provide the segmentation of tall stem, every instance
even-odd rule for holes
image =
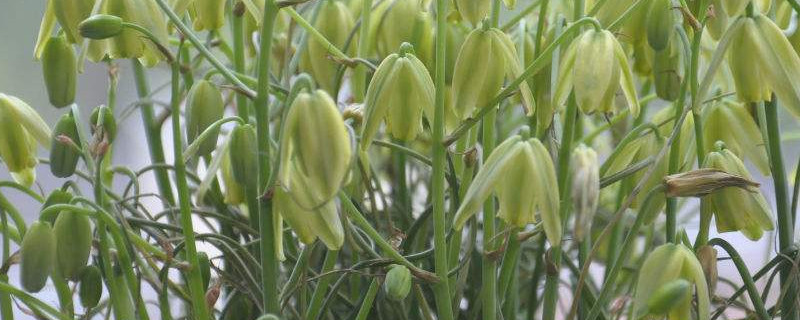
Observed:
[[[435,84],[436,92],[434,117],[432,131],[433,149],[432,192],[434,235],[435,272],[439,280],[434,286],[434,291],[438,318],[444,320],[453,320],[453,315],[449,286],[449,280],[448,276],[449,270],[446,236],[447,227],[444,204],[445,198],[445,145],[442,143],[444,139],[445,95],[445,78],[446,22],[447,6],[448,0],[436,0],[436,15],[435,72]]]
[[[778,118],[778,109],[777,99],[773,96],[772,101],[765,103],[766,123],[768,136],[769,152],[769,157],[774,184],[778,227],[779,251],[787,251],[793,243],[793,237],[794,223],[792,215],[789,209],[789,202],[788,187],[781,146],[781,141]],[[794,298],[796,289],[796,285],[792,280],[792,273],[791,266],[783,266],[780,271],[781,289],[788,293],[781,303],[781,307],[782,319],[795,319],[797,313],[795,309]]]
[[[194,319],[202,320],[209,319],[209,310],[206,304],[202,275],[199,264],[193,225],[190,197],[185,164],[183,157],[183,148],[181,139],[180,106],[181,96],[180,77],[180,65],[174,62],[171,66],[172,72],[172,78],[171,107],[173,111],[172,116],[172,127],[174,160],[181,224],[183,232],[187,261],[194,267],[190,269],[188,279]]]
[[[270,132],[269,69],[271,61],[271,48],[274,26],[277,15],[279,9],[274,0],[265,0],[260,36],[260,47],[257,77],[258,81],[255,102],[259,170],[259,182],[260,194],[265,194],[269,191],[272,171],[270,160],[271,156],[270,144],[271,138]],[[280,310],[278,299],[277,278],[279,273],[275,247],[274,226],[270,199],[262,199],[258,214],[252,217],[258,217],[261,243],[260,248],[262,292],[263,304],[266,312],[278,314]]]

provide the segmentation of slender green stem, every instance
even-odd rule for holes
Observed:
[[[380,286],[380,282],[378,278],[373,278],[367,291],[364,297],[363,301],[355,319],[358,320],[366,320],[369,315],[371,310],[373,306],[374,300],[377,294],[378,290]]]
[[[30,307],[40,309],[57,318],[63,320],[68,320],[73,318],[61,313],[46,303],[27,293],[19,289],[18,289],[4,281],[0,281],[0,292],[15,296],[15,297],[21,301],[26,305]]]
[[[180,209],[180,218],[184,239],[187,260],[192,266],[198,266],[199,264],[192,218],[191,203],[191,196],[186,175],[186,165],[183,158],[182,133],[179,113],[181,100],[180,67],[177,63],[171,64],[172,78],[171,107],[173,111],[171,118],[173,142],[174,162],[178,195],[178,202]],[[189,270],[188,282],[192,302],[193,318],[202,320],[209,319],[209,309],[206,303],[201,270],[195,267]]]
[[[433,153],[432,191],[434,238],[435,272],[439,280],[434,286],[434,290],[438,319],[445,320],[453,320],[452,302],[449,287],[449,277],[448,250],[446,238],[447,221],[445,213],[445,144],[443,144],[445,123],[445,82],[446,40],[447,34],[446,30],[447,8],[449,0],[436,0],[436,31],[435,54],[435,73],[434,78],[436,91],[434,116],[432,129]]]
[[[335,265],[338,258],[339,250],[328,250],[324,260],[322,268],[319,273],[319,281],[313,293],[305,319],[314,320],[321,316],[321,309],[323,300],[330,285],[330,283],[333,278],[329,273],[334,270]]]
[[[766,103],[764,107],[766,115],[767,137],[769,148],[769,157],[774,184],[777,213],[779,251],[786,251],[793,243],[794,239],[794,220],[792,214],[789,209],[789,202],[788,187],[780,137],[780,132],[778,118],[778,103],[777,98],[773,96],[771,101]],[[792,271],[790,267],[786,266],[781,269],[781,284],[782,290],[786,290],[788,285],[788,292],[781,304],[782,319],[794,319],[797,312],[795,308],[794,297],[794,293],[796,285],[792,279]]]
[[[718,238],[716,238],[709,241],[709,245],[718,246],[727,252],[738,271],[746,288],[751,301],[755,309],[757,317],[762,320],[772,319],[767,311],[752,277],[751,277],[749,269],[733,246],[725,240]]]

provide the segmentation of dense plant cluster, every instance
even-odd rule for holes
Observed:
[[[0,181],[0,214],[3,249],[0,273],[0,318],[75,319],[548,319],[714,319],[732,314],[761,319],[799,319],[795,232],[800,170],[790,190],[779,113],[800,117],[800,5],[794,0],[339,0],[48,0],[33,57],[39,61],[50,104],[64,114],[52,127],[38,115],[45,106],[31,106],[11,93],[0,93],[0,159],[14,181]],[[138,169],[113,164],[119,118],[132,112],[140,112],[151,165]],[[89,62],[108,65],[108,101],[83,115],[76,96],[78,76]],[[739,233],[745,242],[775,236],[778,254],[758,270],[749,270],[732,244],[710,236],[713,231]],[[6,192],[22,193],[41,203],[37,219],[27,224],[20,209],[5,197]],[[58,188],[34,188],[40,165],[64,183]],[[117,104],[117,93],[135,89],[139,99],[130,108]],[[720,264],[734,264],[740,278],[717,274]],[[750,169],[773,185],[775,194],[765,194]],[[700,232],[692,239],[684,229],[696,217]],[[155,177],[155,191],[140,188],[143,177]],[[136,87],[118,87],[118,78],[132,76]],[[41,290],[56,292],[57,304],[39,296]],[[154,77],[153,69],[168,70],[169,80]],[[120,64],[129,64],[133,74],[118,74]],[[7,276],[16,267],[19,279]]]

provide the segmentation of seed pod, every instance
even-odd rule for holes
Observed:
[[[683,76],[683,69],[681,61],[681,53],[677,45],[672,44],[668,44],[666,48],[660,51],[655,52],[652,63],[652,71],[656,95],[660,98],[667,101],[675,101],[679,96],[681,83]]]
[[[196,31],[209,30],[217,30],[224,24],[225,12],[225,0],[193,0],[192,3],[193,10],[194,15],[193,26]]]
[[[83,307],[88,309],[96,306],[101,298],[103,290],[102,277],[100,269],[93,265],[85,267],[81,273],[79,287],[78,289],[80,301]]]
[[[355,26],[355,20],[344,2],[338,1],[326,1],[321,4],[320,11],[316,20],[314,26],[323,35],[337,48],[343,48],[350,37],[351,32]],[[317,81],[322,89],[333,95],[336,91],[337,77],[340,65],[327,57],[330,56],[328,47],[317,41],[309,41],[307,49],[302,56],[300,68],[312,75]],[[357,43],[357,40],[353,39],[350,43]]]
[[[343,184],[349,172],[352,155],[350,138],[341,115],[334,101],[326,91],[318,90],[310,93],[304,92],[299,94],[292,103],[291,108],[287,116],[281,143],[281,159],[280,177],[284,185],[290,185],[289,174],[291,162],[296,162],[298,170],[309,180],[309,191],[316,200],[314,205],[303,204],[308,210],[332,199]]]
[[[479,28],[472,31],[467,37],[459,53],[456,63],[453,78],[454,105],[456,115],[461,119],[469,118],[478,108],[484,107],[490,103],[500,91],[505,76],[516,77],[522,74],[522,70],[518,55],[511,39],[501,30],[494,28]],[[533,97],[527,82],[523,82],[520,86],[523,103],[529,114],[535,109]]]
[[[707,245],[702,245],[697,251],[697,257],[702,267],[710,292],[715,292],[716,287],[718,279],[717,261],[718,253],[716,249],[711,246]]]
[[[90,17],[80,23],[79,26],[80,35],[87,38],[95,40],[100,40],[110,38],[119,35],[123,30],[123,20],[117,16],[105,14],[98,14]]]
[[[673,11],[672,0],[656,0],[651,3],[647,20],[647,37],[648,43],[654,50],[658,51],[666,49],[668,45],[675,26],[675,17]]]
[[[712,146],[718,141],[724,142],[727,149],[742,159],[748,159],[764,175],[770,175],[769,164],[765,144],[760,130],[753,117],[742,103],[725,100],[707,105],[702,109],[703,129],[703,140],[705,146]]]
[[[56,189],[49,194],[44,203],[42,207],[42,211],[43,210],[53,205],[60,204],[69,204],[73,197],[73,196],[70,192],[59,189]],[[57,212],[56,214],[44,216],[45,215],[40,215],[39,220],[44,221],[50,224],[50,225],[54,225],[58,214]]]
[[[60,108],[72,104],[75,99],[75,94],[77,82],[77,63],[75,53],[72,47],[64,37],[51,37],[45,45],[42,55],[42,67],[45,85],[47,89],[49,100],[52,105]]]
[[[206,80],[201,80],[194,83],[187,95],[186,110],[186,129],[187,139],[190,144],[212,124],[217,121],[223,118],[224,112],[224,103],[220,92],[213,83]],[[197,150],[197,155],[206,155],[211,153],[216,147],[219,130],[217,129],[204,141],[203,141]]]
[[[641,266],[634,296],[633,311],[633,318],[639,319],[648,314],[662,314],[668,312],[668,319],[690,319],[693,308],[691,294],[687,294],[684,299],[680,299],[683,285],[675,280],[686,280],[689,284],[688,292],[696,291],[697,300],[697,312],[701,316],[697,319],[708,319],[710,302],[709,292],[703,272],[702,267],[692,251],[682,245],[668,243],[660,246],[650,252]]]
[[[406,43],[401,47],[400,52],[388,56],[378,67],[368,88],[365,102],[364,123],[362,129],[361,149],[366,150],[370,145],[382,121],[386,120],[387,130],[394,138],[406,141],[412,141],[422,130],[422,120],[423,114],[432,120],[435,95],[435,87],[429,73],[423,64],[412,52],[408,52],[410,45]]]
[[[29,292],[39,292],[45,285],[47,280],[53,269],[55,260],[55,237],[49,223],[40,221],[35,221],[30,226],[23,238],[20,248],[20,282],[23,288]]]
[[[473,26],[477,26],[488,14],[491,7],[491,1],[487,0],[456,0],[455,2],[462,17],[472,24]]]
[[[596,112],[610,113],[614,111],[614,97],[620,86],[626,98],[632,116],[637,117],[639,113],[639,107],[632,76],[627,58],[620,44],[610,31],[589,29],[575,39],[566,52],[562,60],[554,97],[554,104],[558,106],[563,105],[572,89],[574,88],[575,99],[583,112],[589,114]]]
[[[34,168],[38,162],[36,157],[37,143],[49,149],[51,132],[49,127],[34,109],[18,98],[0,93],[0,156],[16,182],[26,186],[32,185],[35,179],[35,172]]]
[[[85,267],[91,252],[93,235],[91,223],[89,217],[85,215],[69,211],[63,211],[57,216],[54,228],[54,233],[56,241],[56,262],[61,275],[67,279],[73,280],[77,278],[81,269]]]
[[[90,117],[90,126],[92,134],[97,134],[97,130],[101,130],[101,135],[107,139],[109,143],[113,141],[116,136],[117,130],[117,125],[116,120],[111,109],[106,106],[101,106],[94,109]],[[102,120],[98,121],[98,119],[102,113]]]
[[[389,299],[395,301],[403,301],[407,296],[410,291],[412,280],[410,271],[407,267],[400,265],[392,265],[386,275],[384,286],[384,291]]]
[[[336,208],[335,201],[319,202],[310,191],[309,182],[299,173],[298,165],[292,164],[293,169],[289,174],[289,184],[283,187],[292,189],[291,193],[282,188],[276,188],[273,200],[273,211],[284,218],[297,235],[299,240],[307,245],[311,244],[318,238],[331,250],[339,250],[344,243],[344,229]]]
[[[517,135],[509,138],[495,149],[478,172],[467,190],[463,201],[454,218],[454,228],[459,231],[468,219],[482,208],[483,203],[493,192],[497,196],[500,209],[497,216],[510,224],[519,227],[537,220],[535,214],[538,209],[546,235],[551,244],[558,244],[561,240],[561,223],[558,211],[559,203],[558,189],[551,187],[557,184],[554,166],[549,154],[540,141],[534,138],[526,140]]]
[[[79,146],[81,142],[79,137],[75,120],[71,113],[67,113],[61,117],[54,129],[50,153],[50,170],[53,175],[60,178],[66,178],[72,176],[74,173],[81,155],[80,150],[75,149],[75,145]],[[70,141],[75,143],[71,145]]]
[[[198,252],[198,268],[200,269],[202,277],[202,281],[204,290],[208,288],[210,283],[211,277],[211,263],[208,256],[205,252]]]
[[[574,234],[576,239],[581,241],[585,235],[590,232],[594,216],[597,210],[600,187],[599,167],[596,152],[592,149],[582,144],[574,150],[572,157],[572,193],[573,205],[575,212],[575,225]]]
[[[724,188],[701,199],[701,210],[704,215],[714,214],[718,233],[739,231],[751,240],[759,240],[765,230],[773,230],[774,227],[770,208],[762,194],[739,188]],[[744,178],[748,180],[753,180],[751,176],[740,159],[729,150],[724,147],[724,143],[718,143],[715,151],[709,153],[705,160],[703,167],[718,169]]]
[[[90,15],[95,4],[95,0],[52,0],[52,3],[56,18],[59,24],[64,31],[68,41],[71,43],[76,43],[81,42],[82,38],[78,31],[79,24]]]
[[[648,311],[649,314],[658,315],[666,314],[676,307],[687,302],[685,301],[691,297],[691,284],[689,281],[682,279],[677,279],[663,285],[654,292],[653,293],[647,303]]]
[[[254,126],[240,124],[231,131],[230,138],[230,148],[229,148],[231,164],[231,169],[235,181],[247,188],[256,188],[258,184],[258,175],[257,140]]]

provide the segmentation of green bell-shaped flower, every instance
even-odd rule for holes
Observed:
[[[301,92],[293,101],[285,120],[284,131],[281,136],[281,166],[279,174],[280,181],[287,190],[292,190],[291,171],[298,171],[309,179],[308,190],[303,190],[312,194],[317,198],[314,205],[303,205],[307,209],[312,209],[330,201],[336,194],[344,183],[349,174],[352,155],[351,139],[346,126],[336,104],[327,92],[319,89],[312,92]],[[296,169],[291,167],[292,163],[296,164]]]
[[[26,186],[32,185],[36,177],[34,169],[38,162],[36,155],[37,143],[46,148],[50,148],[50,141],[51,131],[49,127],[34,109],[24,102],[16,97],[0,93],[0,157],[8,168],[13,178],[19,183]]]
[[[225,0],[193,0],[191,4],[192,6],[192,12],[194,17],[193,22],[193,27],[196,31],[207,30],[217,30],[224,24],[225,18]]]
[[[595,112],[610,113],[615,111],[614,100],[617,90],[621,87],[626,98],[631,114],[634,118],[638,116],[640,108],[634,85],[632,73],[625,53],[621,45],[610,31],[589,29],[576,38],[567,50],[562,60],[559,73],[560,77],[556,84],[554,99],[554,104],[558,106],[563,105],[572,89],[574,89],[575,98],[578,105],[584,113],[590,114]]]
[[[723,100],[706,106],[702,110],[703,127],[703,140],[705,146],[712,146],[718,141],[724,142],[727,149],[742,159],[749,159],[763,175],[770,175],[768,158],[761,132],[754,119],[743,104],[727,100]]]
[[[683,320],[692,318],[693,305],[692,292],[697,298],[698,320],[709,320],[710,297],[702,266],[692,251],[684,246],[669,243],[660,246],[648,254],[639,272],[639,276],[634,294],[633,315],[636,320],[648,315],[665,317],[670,320]]]
[[[370,39],[374,39],[377,52],[379,57],[385,57],[391,54],[404,42],[411,43],[415,48],[417,57],[429,68],[433,67],[434,53],[434,29],[431,15],[427,10],[425,0],[387,0],[380,3],[372,12],[372,29],[370,33]]]
[[[460,119],[465,119],[471,116],[477,109],[485,106],[500,93],[505,77],[516,78],[522,74],[523,70],[515,47],[508,35],[496,28],[481,27],[472,31],[467,37],[462,46],[457,59],[454,71],[452,88],[455,113]],[[526,81],[519,85],[523,103],[529,115],[535,110],[534,97]]]
[[[456,0],[455,3],[462,18],[463,18],[474,26],[477,26],[488,14],[491,8],[491,0]]]
[[[525,140],[518,134],[507,139],[495,149],[478,172],[468,189],[454,219],[454,228],[460,230],[469,218],[481,209],[484,202],[492,193],[497,196],[499,204],[498,216],[509,224],[519,227],[537,221],[535,214],[538,210],[547,237],[551,244],[560,244],[562,234],[560,217],[558,212],[559,200],[555,170],[550,155],[538,139],[533,138]]]
[[[64,31],[67,39],[70,43],[78,43],[83,39],[78,29],[79,24],[90,15],[95,4],[96,0],[50,0],[52,3],[54,13],[59,24]]]
[[[344,2],[338,1],[325,1],[320,4],[321,7],[314,25],[315,29],[317,30],[337,48],[343,48],[348,41],[355,26],[355,20]],[[317,41],[309,39],[307,50],[303,53],[300,65],[301,69],[310,74],[316,79],[321,88],[325,90],[332,95],[336,93],[337,75],[340,65],[327,57],[330,56],[329,48]],[[350,43],[357,43],[357,39],[352,39]]]
[[[399,52],[388,56],[379,66],[368,88],[365,103],[361,142],[361,149],[366,151],[378,130],[381,123],[385,118],[387,130],[394,138],[406,141],[414,140],[422,130],[422,119],[423,115],[432,120],[434,106],[435,88],[433,81],[423,63],[413,54],[409,44],[404,43]]]
[[[186,129],[187,139],[190,144],[212,124],[222,118],[224,113],[224,104],[221,93],[214,84],[206,80],[201,80],[195,82],[187,95],[186,108]],[[203,155],[210,154],[216,147],[219,129],[216,129],[211,136],[201,143],[196,154]]]
[[[600,185],[599,166],[596,152],[592,149],[582,144],[581,144],[573,151],[572,160],[572,194],[573,206],[575,213],[575,223],[574,234],[576,239],[580,240],[591,231],[592,222],[598,206],[600,190]]]
[[[733,187],[728,187],[701,198],[701,213],[706,216],[714,214],[718,233],[739,231],[752,241],[760,239],[764,231],[773,230],[774,226],[770,207],[761,192]],[[716,150],[708,154],[705,160],[704,167],[718,169],[744,178],[748,180],[753,180],[751,176],[740,159],[732,152],[725,148],[724,143],[717,143]]]

